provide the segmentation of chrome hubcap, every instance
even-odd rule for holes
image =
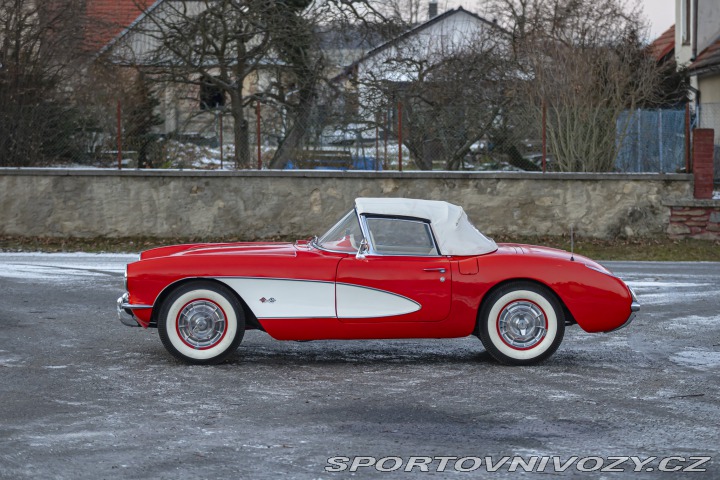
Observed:
[[[526,300],[520,300],[508,304],[501,312],[498,318],[498,331],[504,342],[510,346],[519,349],[527,349],[533,347],[542,341],[546,334],[546,319],[540,307],[534,303]]]
[[[209,348],[216,344],[222,338],[226,328],[226,318],[221,308],[212,302],[205,300],[197,300],[186,305],[179,314],[177,323],[179,334],[186,343],[192,347],[198,349]]]

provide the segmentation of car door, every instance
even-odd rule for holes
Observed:
[[[346,322],[436,322],[445,319],[450,313],[452,280],[449,259],[439,254],[429,222],[418,219],[369,216],[361,218],[369,245],[368,254],[363,258],[348,256],[339,262],[336,279],[336,309],[339,320]]]

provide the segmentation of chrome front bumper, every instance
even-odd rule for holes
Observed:
[[[153,306],[129,304],[129,295],[127,292],[117,299],[117,316],[121,323],[130,327],[138,327],[140,326],[133,314],[133,309],[148,309]]]

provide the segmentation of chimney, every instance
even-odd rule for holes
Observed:
[[[429,2],[428,11],[428,15],[429,19],[431,19],[435,18],[438,14],[438,5],[437,0],[430,0]]]

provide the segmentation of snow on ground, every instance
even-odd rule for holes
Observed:
[[[698,349],[692,349],[688,350],[682,351],[670,357],[672,362],[700,369],[704,369],[708,367],[720,367],[720,352],[714,352]]]
[[[124,274],[125,264],[138,260],[138,254],[101,254],[79,253],[35,253],[0,253],[0,278],[10,278],[46,282],[65,282],[69,279],[81,277],[97,277]]]

